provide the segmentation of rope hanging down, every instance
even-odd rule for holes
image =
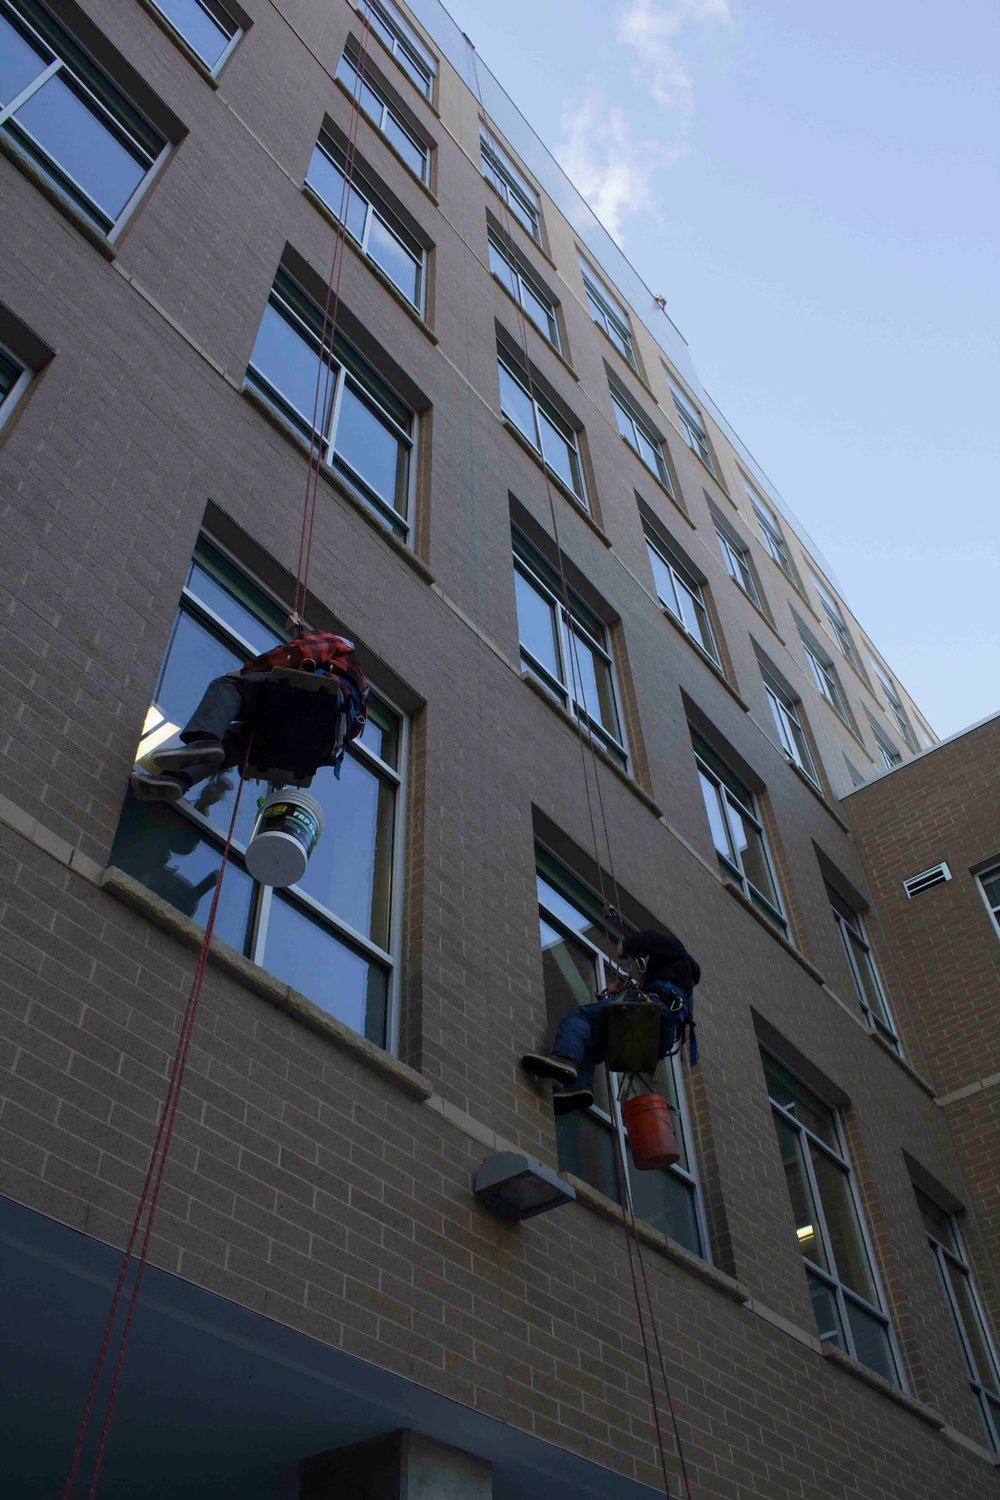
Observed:
[[[178,1043],[142,1189],[118,1271],[60,1500],[72,1500],[74,1489],[128,1275],[135,1260],[135,1270],[85,1500],[95,1500],[120,1387],[126,1355],[149,1251],[176,1119],[225,873],[227,868],[251,750],[252,740],[244,759],[213,896],[180,1029]],[[322,456],[320,413],[327,412],[335,368],[333,353],[339,307],[347,213],[354,172],[362,80],[371,30],[367,12],[362,12],[362,41],[357,68],[338,222],[323,312],[293,608],[299,618],[305,610]]]
[[[618,1189],[625,1216],[626,1243],[637,1318],[639,1326],[665,1496],[670,1496],[669,1475],[639,1285],[641,1278],[660,1374],[667,1402],[687,1500],[691,1500],[691,1488],[654,1311],[651,1290],[643,1256],[622,1142],[615,1130],[615,1166]],[[574,715],[581,754],[582,773],[602,909],[602,924],[606,943],[611,948],[610,917],[622,908],[599,770],[599,757],[593,734],[586,731],[579,711]],[[571,613],[570,593],[559,533],[557,510],[544,453],[542,467],[558,566],[561,599],[566,625],[564,632],[570,651],[571,692],[575,695],[578,688],[583,717],[589,720],[584,673],[580,670],[578,641],[570,625]],[[587,771],[587,748],[590,756],[614,902],[608,900]],[[491,152],[496,152],[496,144],[483,101],[476,48],[466,35],[481,120]],[[530,358],[526,315],[520,299],[515,299],[523,357],[523,369],[533,404],[536,398]],[[506,199],[499,194],[502,224],[507,243],[514,245],[510,214]]]

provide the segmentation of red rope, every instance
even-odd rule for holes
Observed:
[[[145,1228],[137,1260],[136,1275],[128,1302],[125,1323],[120,1339],[113,1377],[86,1499],[95,1497],[119,1389],[124,1362],[151,1240],[164,1173],[177,1116],[177,1110],[221,894],[223,879],[231,849],[250,751],[248,747],[241,774],[209,913],[181,1026],[167,1090],[142,1189],[118,1273],[62,1494],[62,1500],[71,1500],[81,1457],[129,1268],[132,1264],[133,1252],[147,1208]]]

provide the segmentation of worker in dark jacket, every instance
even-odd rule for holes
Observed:
[[[344,744],[361,734],[367,719],[368,685],[351,641],[329,632],[308,630],[294,614],[286,622],[293,639],[246,662],[240,670],[212,680],[188,723],[180,733],[181,745],[153,752],[132,775],[131,786],[136,798],[176,803],[192,786],[217,772],[241,764],[262,705],[264,689],[275,667],[327,673],[337,678],[346,717],[344,737],[332,763],[338,772]]]
[[[521,1058],[521,1066],[532,1076],[550,1079],[559,1085],[552,1100],[557,1114],[588,1108],[593,1102],[592,1080],[595,1066],[604,1061],[607,1043],[607,1007],[613,1000],[626,998],[629,990],[649,995],[661,1008],[659,1059],[671,1052],[685,1019],[689,1024],[694,988],[701,976],[700,966],[676,936],[669,933],[647,930],[627,935],[618,948],[615,959],[628,965],[635,978],[617,975],[594,1003],[569,1010],[558,1025],[550,1054],[530,1053]]]

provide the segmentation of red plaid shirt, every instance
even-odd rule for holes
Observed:
[[[361,733],[367,717],[368,682],[355,654],[353,642],[329,632],[308,630],[300,626],[296,630],[292,640],[246,662],[239,674],[267,672],[280,666],[300,670],[322,670],[338,677],[354,690],[357,711],[348,727],[347,738],[354,739]]]

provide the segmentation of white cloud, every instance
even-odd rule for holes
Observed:
[[[626,215],[650,206],[653,201],[652,177],[657,168],[669,154],[654,143],[632,139],[624,112],[616,106],[608,106],[601,90],[591,90],[578,105],[564,110],[561,120],[561,139],[555,150],[555,155],[571,180],[610,234],[621,243],[623,221]]]
[[[677,46],[678,34],[689,24],[714,22],[728,25],[732,18],[728,0],[631,0],[618,19],[617,40],[637,52],[635,72],[661,105],[690,115],[694,104],[693,83]]]

